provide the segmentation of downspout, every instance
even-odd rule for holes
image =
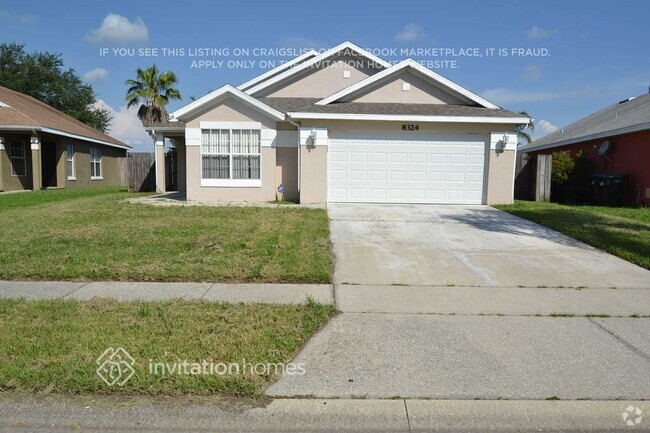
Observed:
[[[292,120],[290,114],[287,114],[287,121],[291,124],[297,127],[298,133],[298,156],[297,160],[298,170],[298,180],[297,189],[299,193],[301,189],[301,154],[300,135],[300,131],[301,125],[298,123]]]
[[[155,185],[155,193],[158,193],[158,187],[159,183],[158,178],[158,162],[157,157],[156,138],[156,134],[155,130],[152,129],[150,133],[152,134],[154,142],[154,163]]]

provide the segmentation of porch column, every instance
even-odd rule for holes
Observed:
[[[33,135],[30,140],[31,146],[32,172],[32,188],[35,192],[42,189],[41,166],[41,141],[39,136]]]
[[[160,133],[155,133],[155,164],[156,186],[156,193],[162,193],[166,192],[166,181],[165,174],[166,176],[165,163],[164,138],[164,134]]]
[[[1,136],[0,137],[0,191],[4,191],[3,178],[3,174],[2,167],[3,163],[2,163],[5,157],[4,155],[5,151],[5,138]]]

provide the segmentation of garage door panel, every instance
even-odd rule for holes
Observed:
[[[331,133],[329,144],[329,201],[417,203],[457,203],[480,204],[483,199],[485,137],[478,135],[452,136],[448,135],[403,134],[359,133],[336,134]]]

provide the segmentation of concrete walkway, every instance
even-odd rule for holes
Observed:
[[[86,300],[95,297],[113,298],[120,301],[143,300],[165,300],[182,299],[186,300],[199,299],[217,302],[244,303],[265,303],[298,304],[305,303],[308,297],[323,304],[334,304],[333,286],[324,284],[241,284],[207,283],[123,282],[72,282],[60,281],[56,282],[0,281],[0,298],[51,299],[71,299]]]
[[[202,398],[190,400],[175,399],[174,403],[162,398],[82,396],[70,397],[53,396],[25,398],[6,396],[0,400],[0,430],[4,432],[48,431],[53,432],[85,431],[102,432],[126,431],[151,432],[196,432],[200,431],[239,432],[332,432],[336,431],[359,432],[401,432],[424,431],[465,432],[524,432],[533,431],[600,432],[647,431],[648,422],[646,417],[650,410],[649,402],[627,401],[593,402],[589,401],[482,401],[384,400],[335,400],[307,399],[277,400],[253,404],[235,401],[223,402]],[[627,411],[636,412],[637,407],[643,415],[638,424],[630,428],[622,415]]]

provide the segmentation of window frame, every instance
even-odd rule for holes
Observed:
[[[27,155],[25,142],[21,140],[15,139],[11,139],[9,145],[9,156],[11,168],[11,177],[27,177]],[[14,161],[16,159],[22,160],[24,164],[23,163],[24,173],[19,175],[15,170],[15,166]],[[22,150],[22,157],[17,157],[13,155],[13,149],[15,145],[19,145]]]
[[[102,155],[101,148],[97,147],[90,147],[90,163],[91,167],[90,168],[91,180],[103,180],[102,171]],[[95,164],[98,168],[98,174],[94,172]],[[98,159],[95,158],[97,153]]]
[[[66,152],[66,163],[67,179],[71,181],[75,181],[76,179],[75,155],[74,144],[72,143],[67,143]],[[70,163],[70,170],[68,170],[68,163]]]
[[[262,129],[258,127],[256,128],[247,127],[242,125],[241,127],[236,126],[228,127],[204,127],[200,128],[200,144],[199,161],[201,173],[201,186],[216,187],[262,187],[263,168],[262,159]],[[203,155],[224,156],[228,156],[229,166],[229,178],[225,179],[203,178]],[[233,161],[235,156],[255,156],[259,157],[259,179],[237,179],[233,178]],[[251,153],[233,152],[233,131],[246,131],[257,132],[258,136],[258,146],[259,152],[255,153]],[[210,134],[220,131],[228,131],[228,152],[206,152],[204,149],[204,143],[203,138],[206,131]]]

